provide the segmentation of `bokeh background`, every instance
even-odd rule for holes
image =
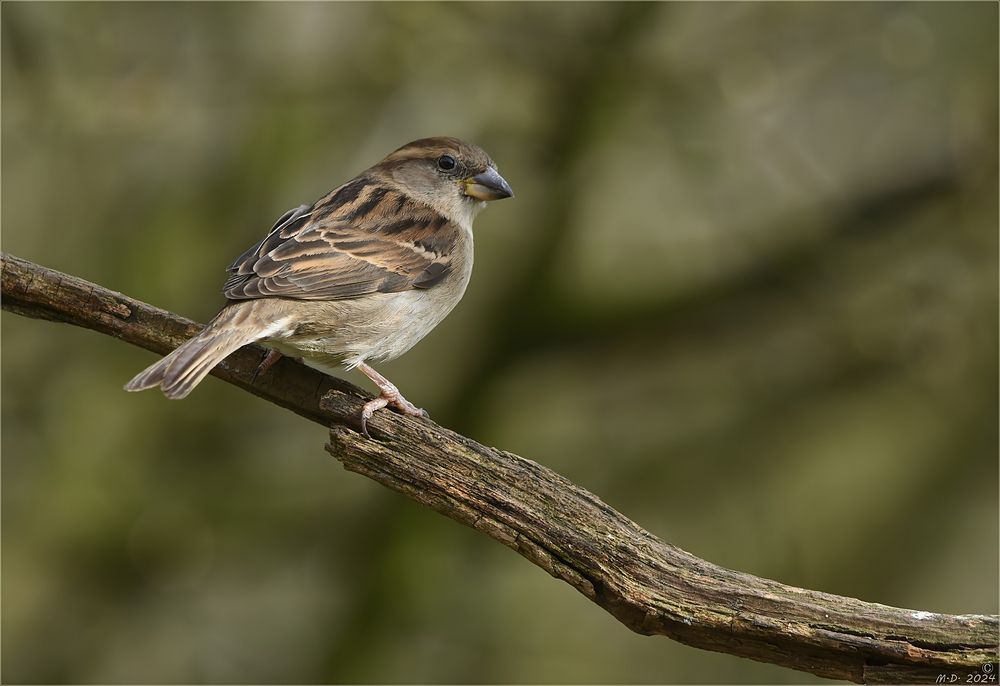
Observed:
[[[221,305],[222,269],[288,208],[311,201],[412,138],[445,133],[486,147],[518,194],[479,217],[475,276],[461,306],[416,349],[382,370],[443,425],[541,462],[589,489],[661,537],[714,562],[795,585],[911,608],[954,613],[998,611],[997,8],[995,3],[483,4],[233,4],[3,3],[2,8],[3,249],[205,322]],[[2,660],[4,682],[619,682],[809,682],[810,676],[640,636],[507,549],[340,468],[324,451],[323,429],[210,378],[183,403],[120,388],[155,357],[98,334],[3,313]]]

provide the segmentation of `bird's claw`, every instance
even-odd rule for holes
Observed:
[[[255,384],[259,376],[265,373],[279,361],[284,355],[275,349],[269,349],[257,367],[251,379],[251,385]]]
[[[429,414],[426,410],[417,407],[408,401],[400,394],[383,391],[379,396],[365,403],[360,415],[361,432],[369,439],[373,439],[367,428],[368,422],[377,410],[387,407],[394,409],[404,415],[425,418],[429,418]]]
[[[383,395],[381,395],[365,403],[360,416],[360,421],[362,433],[370,440],[372,437],[367,428],[367,421],[373,416],[374,412],[388,405],[390,400]]]
[[[398,401],[394,402],[390,400],[389,405],[394,409],[405,415],[425,418],[429,418],[429,413],[425,410],[414,405],[400,396]]]

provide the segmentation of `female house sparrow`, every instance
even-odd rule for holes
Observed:
[[[275,350],[301,358],[307,364],[328,373],[339,365],[361,370],[380,388],[380,396],[366,403],[361,414],[362,431],[368,436],[367,421],[377,409],[389,406],[409,415],[426,416],[425,412],[407,401],[394,385],[368,365],[367,361],[388,360],[402,355],[426,335],[456,306],[466,290],[473,264],[472,220],[488,201],[510,197],[514,194],[484,150],[455,138],[441,137],[413,141],[310,206],[302,205],[282,215],[266,237],[229,265],[230,276],[222,289],[229,302],[200,333],[130,380],[124,390],[138,391],[159,386],[168,398],[184,398],[225,356],[256,340]]]

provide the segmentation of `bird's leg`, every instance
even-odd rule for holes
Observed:
[[[252,377],[251,384],[256,383],[257,378],[262,374],[266,373],[269,369],[283,357],[283,354],[274,349],[268,349],[267,353],[259,364]]]
[[[364,405],[361,415],[361,428],[366,437],[371,438],[367,428],[367,422],[376,411],[387,406],[391,407],[406,415],[424,417],[429,417],[428,413],[424,410],[415,406],[404,398],[395,385],[367,364],[361,363],[356,367],[380,388],[380,395]]]

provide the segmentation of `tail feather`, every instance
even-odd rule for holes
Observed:
[[[234,316],[239,313],[225,310],[200,333],[180,346],[172,352],[137,375],[124,386],[124,390],[132,392],[160,387],[166,397],[173,399],[184,398],[220,362],[230,354],[245,345],[265,337],[269,332],[263,327],[255,326],[244,317]]]

